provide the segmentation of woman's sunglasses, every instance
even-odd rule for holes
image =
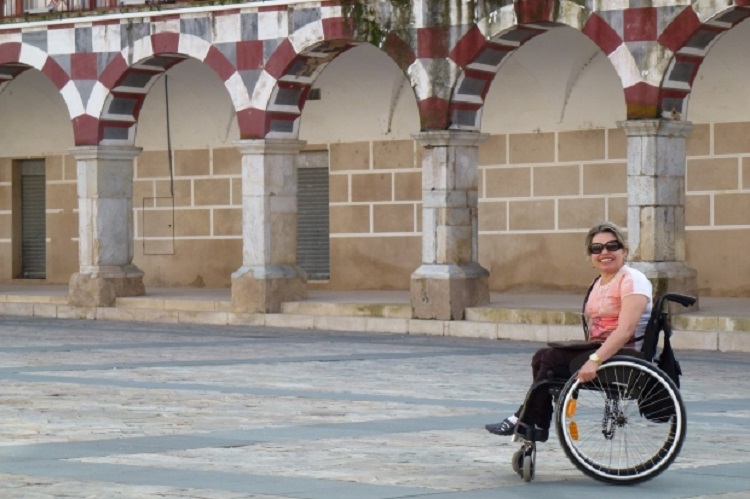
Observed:
[[[604,244],[600,243],[592,243],[589,247],[589,254],[601,254],[604,249],[606,248],[608,252],[612,253],[621,249],[624,247],[619,241],[615,240],[608,242]]]

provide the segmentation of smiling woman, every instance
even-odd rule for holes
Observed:
[[[568,378],[588,355],[588,360],[578,369],[577,378],[584,382],[594,379],[598,368],[601,364],[622,350],[640,350],[644,332],[652,309],[652,285],[643,273],[626,265],[628,246],[622,231],[618,226],[610,222],[605,222],[590,228],[585,241],[586,250],[593,267],[600,272],[592,286],[584,309],[588,326],[589,340],[600,345],[588,350],[552,348],[542,348],[535,353],[531,363],[534,384],[546,380],[551,371],[555,377]],[[552,397],[548,389],[531,390],[524,406],[500,423],[486,425],[487,431],[499,435],[514,435],[519,425],[534,430],[540,442],[547,440],[552,414]],[[523,422],[519,420],[523,410]]]
[[[605,360],[624,346],[639,349],[642,338],[651,310],[652,286],[643,273],[624,264],[630,250],[620,228],[608,221],[592,228],[586,237],[586,247],[592,266],[598,270],[600,275],[593,286],[585,308],[589,329],[589,339],[605,343],[597,354]],[[617,331],[618,335],[608,345],[606,340]]]

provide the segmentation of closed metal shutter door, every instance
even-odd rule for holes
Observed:
[[[329,189],[328,168],[298,168],[298,235],[297,264],[306,271],[310,280],[327,280],[330,276],[329,249]]]
[[[46,275],[46,181],[43,161],[26,161],[22,164],[21,173],[22,217],[22,278],[44,279]]]

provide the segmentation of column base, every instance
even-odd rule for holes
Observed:
[[[674,262],[629,262],[628,265],[644,273],[648,279],[652,282],[654,295],[655,297],[669,293],[678,293],[698,297],[697,272],[682,262],[672,261]],[[696,301],[694,305],[690,307],[683,307],[680,305],[674,305],[670,306],[670,313],[675,314],[699,310],[699,301]]]
[[[231,292],[233,313],[277,313],[281,311],[281,303],[291,301],[297,301],[307,297],[306,273],[298,267],[284,266],[265,266],[261,267],[243,266],[232,274],[232,281]]]
[[[117,297],[134,296],[140,296],[145,294],[145,287],[143,283],[144,273],[134,265],[119,267],[109,267],[105,270],[92,273],[76,273],[72,275],[69,284],[69,295],[68,300],[69,304],[76,306],[105,307],[113,307]]]
[[[466,308],[489,303],[488,271],[475,262],[464,266],[452,265],[423,265],[412,274],[410,290],[412,311],[412,317],[419,319],[452,320],[463,320]]]

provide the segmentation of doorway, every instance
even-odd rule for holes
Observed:
[[[308,151],[300,153],[297,159],[298,171],[298,234],[297,263],[307,274],[310,281],[324,281],[330,279],[329,212],[329,179],[328,156],[327,151]]]
[[[16,218],[20,226],[20,241],[20,266],[15,267],[21,272],[15,277],[25,279],[46,279],[46,183],[45,160],[24,160],[19,162],[20,178],[20,187],[18,191],[20,195],[20,221]]]

